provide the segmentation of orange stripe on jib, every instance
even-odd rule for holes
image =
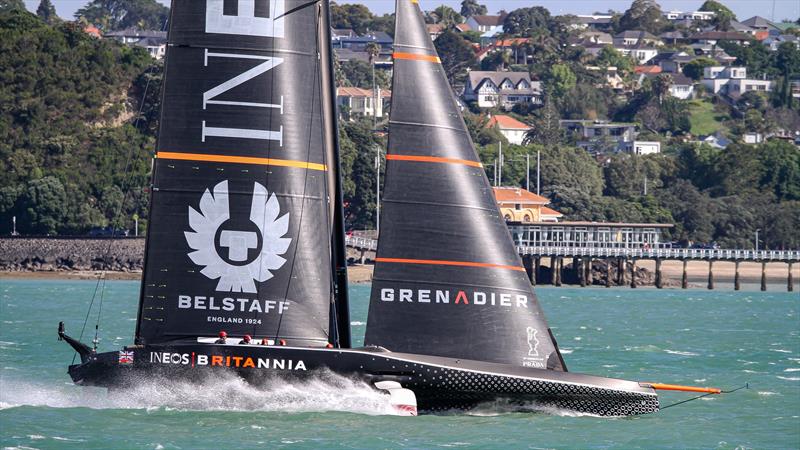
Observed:
[[[414,60],[432,62],[437,63],[441,63],[440,57],[432,55],[427,55],[411,53],[399,52],[393,52],[393,58],[396,59]]]
[[[374,260],[377,262],[410,264],[435,265],[467,267],[492,268],[519,271],[525,271],[524,268],[517,266],[503,265],[487,263],[460,261],[436,260],[409,259],[401,258],[383,258],[379,257]]]
[[[406,155],[388,154],[386,156],[387,161],[388,160],[409,161],[418,162],[445,163],[452,164],[458,164],[482,168],[482,163],[475,161],[451,158]]]
[[[323,164],[313,163],[302,161],[252,157],[236,156],[212,154],[199,154],[171,152],[158,152],[155,156],[159,159],[165,159],[195,161],[231,163],[273,166],[291,167],[300,168],[311,170],[326,171],[327,167]]]

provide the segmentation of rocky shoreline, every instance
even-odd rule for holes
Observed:
[[[24,272],[37,271],[50,272],[61,271],[66,272],[79,271],[142,272],[145,239],[141,238],[106,239],[100,238],[61,239],[55,238],[0,238],[0,271],[11,272]]]

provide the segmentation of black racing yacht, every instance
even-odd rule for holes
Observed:
[[[156,149],[144,269],[134,344],[113,352],[100,353],[66,334],[62,323],[58,334],[80,354],[80,363],[69,366],[68,373],[77,384],[115,388],[130,386],[152,377],[200,379],[220,371],[232,371],[251,382],[273,377],[307,377],[324,370],[362,380],[399,397],[395,404],[402,413],[472,407],[483,402],[507,399],[601,415],[621,416],[657,412],[659,385],[569,373],[514,247],[415,0],[397,1],[392,105],[381,232],[364,347],[351,347],[333,68],[327,0],[174,0],[172,4],[159,135]],[[238,344],[246,336],[253,337],[250,345]]]

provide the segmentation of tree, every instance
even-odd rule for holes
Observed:
[[[619,26],[621,30],[643,30],[655,34],[659,34],[666,25],[659,5],[653,0],[633,0],[631,6],[623,15],[620,19]]]
[[[364,34],[367,30],[370,22],[375,18],[366,5],[358,4],[346,4],[340,5],[335,2],[331,2],[330,6],[331,24],[332,28],[350,29],[354,30],[357,34]]]
[[[52,25],[59,20],[55,8],[50,0],[41,0],[36,12],[37,16],[38,16],[45,22]]]
[[[701,57],[696,59],[695,59],[684,65],[682,71],[684,75],[697,81],[703,78],[704,72],[705,67],[713,66],[717,64],[715,60],[705,57]]]
[[[449,29],[438,36],[434,42],[438,54],[442,62],[442,65],[451,84],[458,80],[468,67],[473,67],[476,63],[476,57],[471,45],[458,34]]]
[[[25,12],[26,8],[23,0],[0,0],[0,13],[13,10],[21,10]]]
[[[735,14],[728,8],[719,2],[712,0],[707,0],[700,6],[700,11],[708,11],[716,13],[711,21],[712,24],[716,26],[718,30],[724,31],[730,28],[731,21],[737,20]]]
[[[478,4],[477,0],[462,0],[461,5],[460,14],[465,18],[471,17],[475,15],[483,15],[487,14],[487,9],[485,5]]]
[[[653,80],[652,85],[653,93],[658,99],[660,106],[663,102],[663,99],[665,95],[669,93],[669,90],[672,85],[673,81],[672,76],[667,73],[657,75]]]
[[[441,5],[435,9],[434,13],[438,19],[436,23],[443,25],[445,27],[449,27],[457,25],[464,21],[463,17],[451,7],[445,5]]]
[[[779,100],[779,105],[792,109],[793,104],[790,80],[800,72],[800,51],[793,43],[785,42],[779,46],[775,60],[777,68],[781,71],[783,77]]]
[[[531,34],[536,30],[548,30],[549,28],[551,19],[550,12],[544,7],[537,6],[517,9],[507,15],[504,21],[504,33],[515,35],[527,36]]]
[[[160,30],[164,29],[170,9],[154,0],[92,0],[89,4],[78,10],[75,15],[78,20],[82,18],[105,31],[115,31],[133,27],[143,29]]]
[[[631,72],[636,62],[630,57],[624,55],[610,45],[605,45],[600,51],[597,57],[596,61],[599,66],[604,68],[613,67],[617,67],[620,73],[626,74]]]
[[[546,95],[544,103],[544,106],[535,113],[532,128],[526,134],[524,142],[527,144],[536,144],[543,145],[547,147],[557,145],[563,142],[564,132],[560,125],[558,113],[554,106],[550,95]]]
[[[547,91],[557,98],[560,98],[575,86],[577,78],[568,65],[564,64],[556,64],[551,67],[546,79],[545,80]]]

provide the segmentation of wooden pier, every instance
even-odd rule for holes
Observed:
[[[762,291],[767,291],[767,263],[787,264],[787,290],[791,293],[794,289],[793,267],[795,263],[800,262],[800,250],[758,250],[655,248],[612,248],[565,246],[517,246],[518,252],[522,256],[523,264],[532,284],[536,285],[544,280],[555,286],[564,285],[565,273],[564,259],[572,260],[571,271],[580,286],[589,286],[593,284],[593,262],[603,261],[605,265],[604,285],[608,287],[615,285],[628,285],[632,288],[638,287],[638,281],[636,276],[637,264],[643,261],[655,261],[654,286],[662,289],[665,284],[662,268],[663,261],[682,261],[681,288],[685,289],[689,287],[688,266],[689,261],[703,261],[708,263],[707,288],[714,289],[717,285],[714,274],[720,263],[729,263],[734,265],[734,290],[741,290],[740,263],[761,263],[760,287]],[[362,261],[366,252],[376,252],[377,240],[349,235],[345,241],[348,246],[361,251]],[[542,266],[542,258],[548,259],[551,267]]]

